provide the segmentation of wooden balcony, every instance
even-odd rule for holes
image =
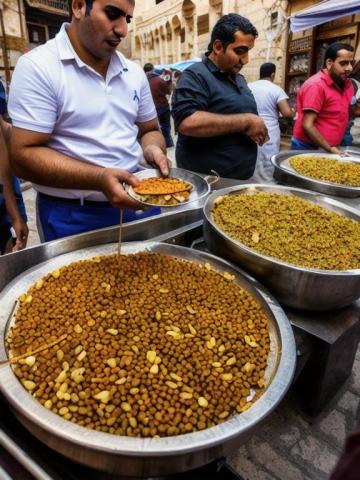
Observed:
[[[69,16],[69,5],[67,0],[25,0],[30,7],[42,10],[51,13],[64,16]]]

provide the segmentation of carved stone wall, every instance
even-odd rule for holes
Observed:
[[[2,20],[0,23],[0,73],[7,81],[9,83],[12,71],[18,58],[24,51],[27,45],[26,28],[25,24],[24,7],[22,0],[4,0],[0,5]]]
[[[198,57],[205,53],[209,42],[211,29],[219,18],[226,13],[235,12],[247,17],[255,26],[260,31],[254,48],[250,54],[250,63],[242,70],[248,81],[257,80],[260,65],[267,60],[277,64],[277,75],[276,82],[282,85],[284,76],[286,52],[287,27],[286,16],[289,8],[287,0],[165,0],[157,4],[155,0],[137,0],[134,13],[134,17],[131,35],[131,57],[142,65],[147,62],[158,64],[174,63],[178,61]]]

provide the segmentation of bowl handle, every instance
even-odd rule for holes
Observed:
[[[204,177],[204,180],[209,184],[207,185],[211,186],[219,181],[220,177],[220,176],[215,170],[211,170],[212,175],[208,175]]]

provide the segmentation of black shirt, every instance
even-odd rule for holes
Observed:
[[[177,128],[184,119],[197,111],[202,111],[220,114],[258,113],[255,100],[242,75],[238,74],[233,81],[210,60],[205,56],[203,61],[192,65],[183,72],[173,95],[172,112]],[[257,154],[257,144],[247,136],[240,133],[233,133],[211,137],[193,137],[179,133],[176,150],[176,160],[179,167],[202,173],[209,173],[213,169],[222,177],[242,179],[248,179],[253,175]]]

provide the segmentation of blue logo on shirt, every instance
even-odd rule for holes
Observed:
[[[134,92],[133,101],[137,100],[139,102],[140,100],[136,90],[134,90]]]

